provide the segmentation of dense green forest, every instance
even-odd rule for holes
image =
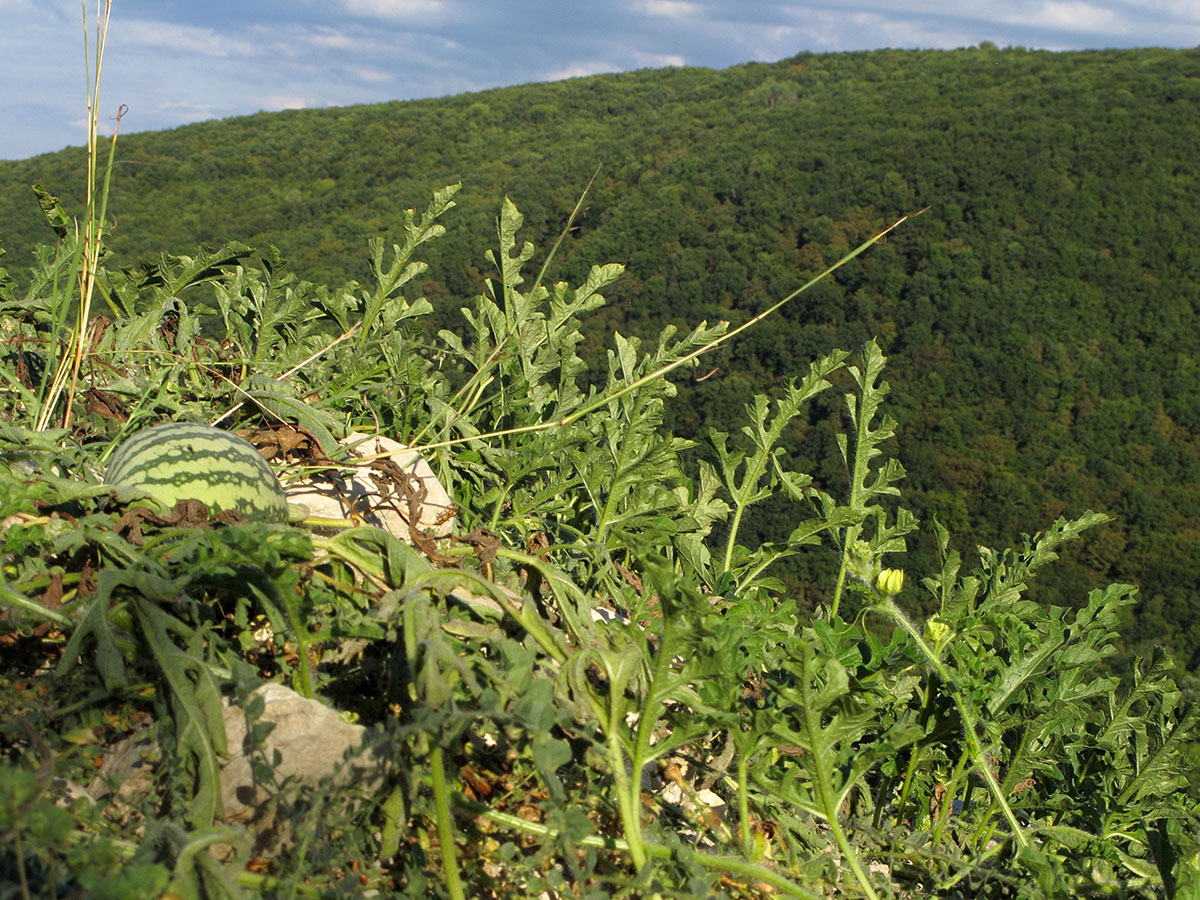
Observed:
[[[685,68],[592,77],[426,101],[266,114],[120,138],[110,201],[109,248],[120,265],[229,240],[279,248],[291,270],[314,282],[368,281],[367,240],[401,234],[403,208],[424,206],[432,189],[461,180],[447,235],[429,248],[430,271],[420,290],[436,305],[435,327],[457,327],[459,307],[480,291],[488,263],[472,253],[490,243],[498,197],[509,194],[526,214],[524,236],[545,249],[553,242],[593,173],[599,172],[553,264],[552,277],[578,283],[593,262],[623,261],[627,273],[605,291],[609,305],[588,322],[588,350],[595,359],[608,331],[652,336],[667,322],[745,321],[899,217],[929,209],[714,357],[712,377],[681,383],[667,423],[680,435],[734,427],[753,391],[773,391],[832,347],[857,347],[874,334],[889,358],[890,411],[899,421],[897,455],[906,468],[905,505],[948,526],[960,550],[1020,543],[1020,535],[1091,507],[1117,517],[1070,550],[1032,595],[1045,601],[1083,603],[1087,589],[1115,580],[1141,586],[1129,652],[1166,640],[1189,671],[1200,666],[1200,630],[1194,593],[1200,562],[1200,250],[1200,51],[1033,52],[984,46],[957,51],[884,51],[800,57],[719,71]],[[39,182],[71,208],[79,206],[83,150],[0,164],[0,239],[9,271],[20,282],[35,244],[52,239],[29,184]],[[833,481],[843,477],[831,425],[843,412],[831,398],[787,438],[797,467]],[[761,534],[785,532],[793,511],[782,498],[756,510]],[[817,575],[799,565],[788,574],[800,596]]]

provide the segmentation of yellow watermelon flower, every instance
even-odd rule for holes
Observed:
[[[883,569],[879,573],[876,579],[876,587],[885,594],[890,595],[898,594],[902,590],[904,579],[904,571],[897,569]]]

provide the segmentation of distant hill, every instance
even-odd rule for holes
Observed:
[[[1200,51],[1149,50],[1054,53],[984,47],[955,51],[889,51],[803,56],[717,71],[683,68],[600,76],[432,100],[257,115],[120,138],[111,207],[115,222],[110,245],[120,261],[232,239],[280,248],[295,272],[310,280],[367,279],[367,238],[396,233],[404,207],[423,207],[432,189],[462,180],[459,207],[444,220],[450,232],[425,254],[432,266],[424,290],[439,308],[438,323],[451,328],[462,300],[479,291],[499,200],[509,194],[527,216],[526,237],[548,249],[597,166],[600,174],[550,275],[578,279],[592,262],[620,261],[629,267],[589,332],[594,353],[609,330],[653,334],[663,323],[722,318],[743,321],[897,217],[930,209],[721,355],[719,373],[703,383],[683,384],[672,424],[683,433],[741,426],[740,406],[751,394],[799,373],[817,353],[877,336],[888,355],[907,506],[950,527],[958,547],[1003,546],[1088,506],[1119,517],[1079,546],[1036,595],[1047,601],[1080,603],[1087,589],[1114,579],[1141,584],[1144,598],[1132,631],[1137,645],[1167,638],[1187,666],[1200,667],[1197,585],[1200,549]],[[0,164],[0,242],[18,279],[34,242],[51,239],[28,185],[36,180],[74,205],[82,177],[82,150]],[[825,482],[840,477],[829,427],[840,411],[830,402],[791,438],[794,451]],[[758,510],[764,532],[790,511],[781,499]],[[794,570],[797,591],[813,575]]]

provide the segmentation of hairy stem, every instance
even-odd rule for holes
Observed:
[[[454,827],[450,807],[450,795],[445,773],[443,750],[440,743],[431,743],[430,757],[429,761],[434,795],[436,823],[446,887],[451,900],[466,900],[456,859]]]
[[[869,900],[877,900],[877,895],[853,848],[840,824],[837,795],[832,782],[832,774],[822,753],[814,751],[811,755],[812,775],[824,816],[845,861]],[[823,726],[820,713],[814,710],[812,704],[805,702],[803,713],[806,729],[814,736],[821,731]],[[819,746],[819,737],[812,741],[813,746]]]
[[[748,777],[748,754],[739,751],[737,761],[737,800],[738,806],[739,828],[744,854],[751,859],[755,857],[755,847],[751,828],[747,787]]]
[[[984,781],[995,804],[1000,810],[1009,825],[1013,838],[1022,849],[1028,847],[1028,840],[1004,794],[988,761],[975,727],[975,717],[967,699],[957,687],[951,675],[936,652],[930,647],[916,627],[899,608],[892,597],[886,596],[876,610],[892,620],[907,632],[950,692],[960,716],[968,754],[975,769]]]
[[[908,797],[913,784],[913,780],[920,758],[922,749],[924,745],[922,741],[918,741],[912,747],[899,798],[896,807],[896,813],[894,823],[898,828],[903,819]],[[927,688],[922,707],[922,720],[927,719],[932,705],[933,691],[931,686]]]
[[[640,809],[640,782],[635,771],[633,779],[626,769],[624,756],[618,736],[618,730],[621,723],[615,715],[609,723],[608,754],[615,782],[619,810],[628,850],[636,869],[640,871],[645,865],[647,858],[641,830]]]

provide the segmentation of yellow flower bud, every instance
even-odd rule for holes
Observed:
[[[904,571],[897,569],[882,569],[878,575],[876,581],[876,587],[882,592],[889,595],[894,595],[899,593],[903,587],[904,577]]]
[[[952,632],[952,628],[948,623],[936,618],[927,621],[925,628],[925,638],[933,643],[935,647],[940,647],[950,636]]]

